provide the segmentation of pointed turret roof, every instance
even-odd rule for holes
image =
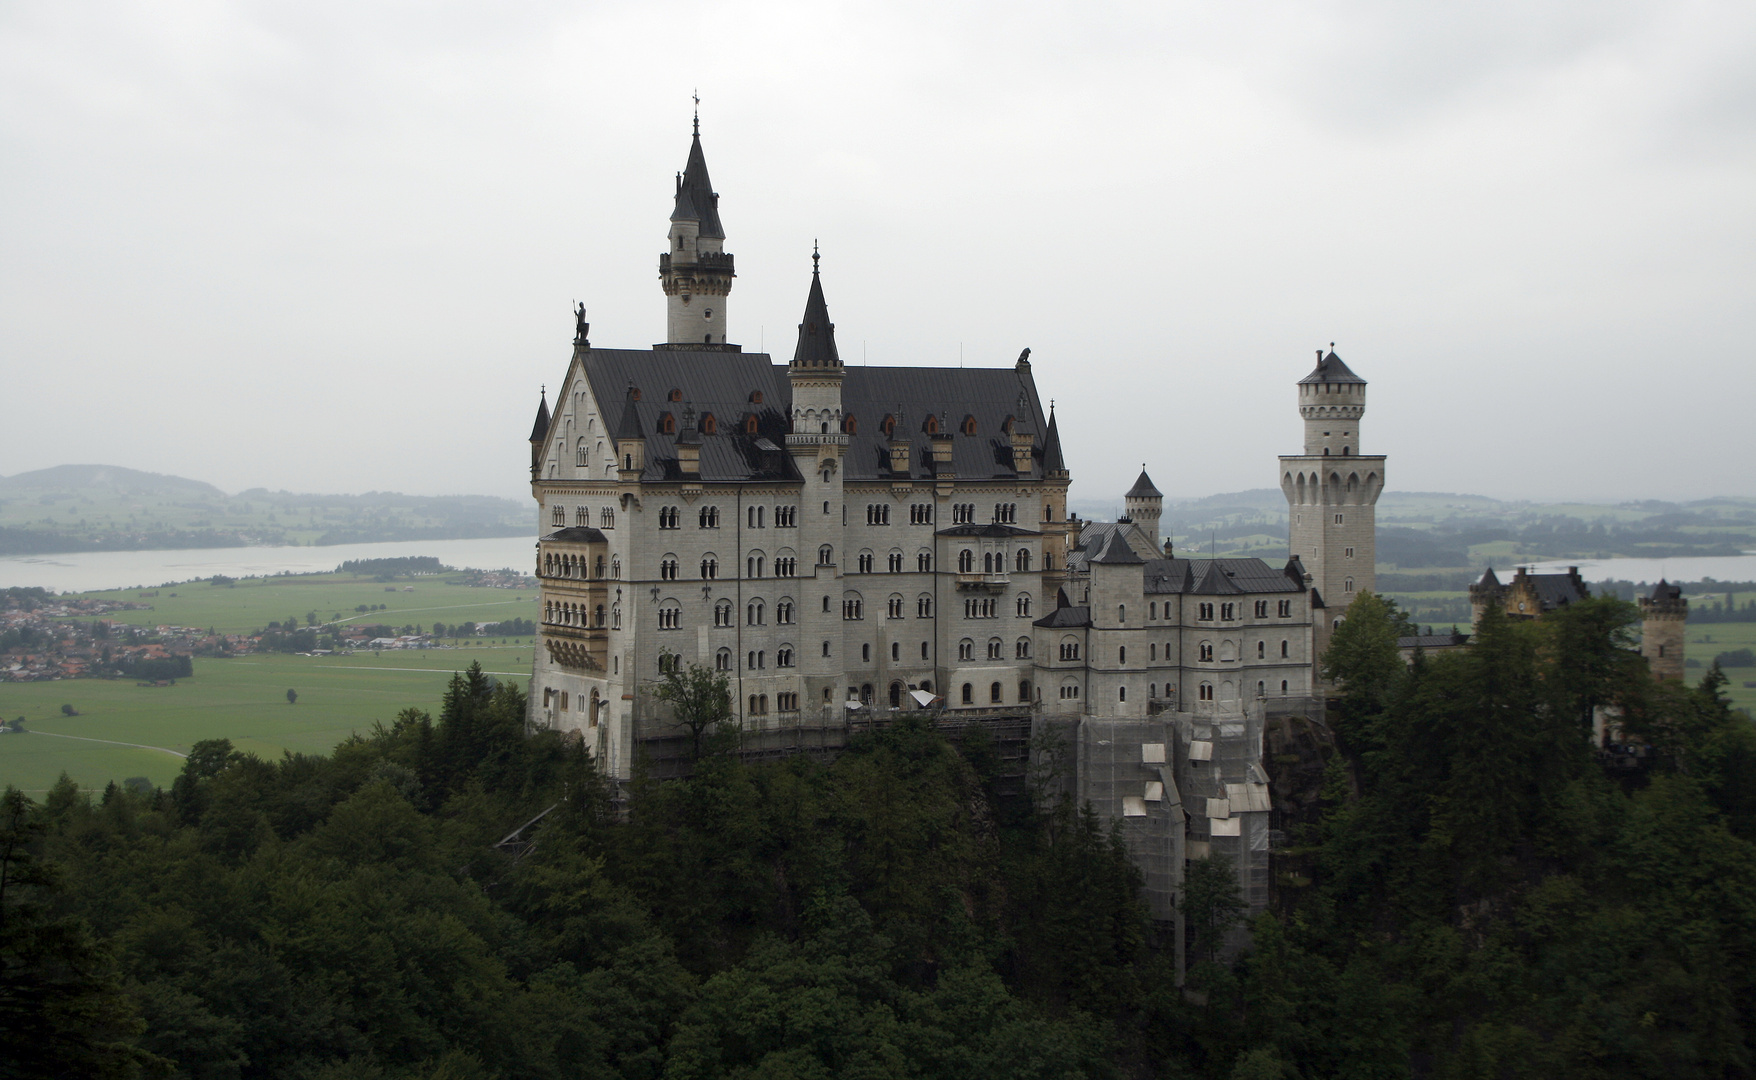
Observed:
[[[1126,493],[1125,498],[1162,498],[1162,493],[1154,486],[1143,466],[1142,471],[1132,488]]]
[[[616,429],[615,438],[619,440],[636,439],[644,439],[645,434],[639,419],[637,404],[637,393],[634,385],[629,385],[626,395],[624,409]]]
[[[717,210],[718,195],[712,189],[699,134],[698,118],[685,170],[678,179],[675,206],[670,221],[689,220],[698,222],[698,236],[724,240],[725,236]]]
[[[1334,351],[1332,345],[1326,356],[1319,349],[1317,364],[1312,373],[1300,381],[1301,384],[1336,383],[1361,384],[1367,382],[1350,370]]]
[[[1478,585],[1483,586],[1499,586],[1501,583],[1491,565],[1485,571],[1483,577],[1479,580]]]
[[[1145,562],[1132,549],[1121,529],[1117,529],[1104,536],[1102,547],[1088,559],[1088,563],[1117,565],[1138,564]]]
[[[539,406],[529,441],[533,443],[541,442],[546,439],[546,435],[551,423],[551,415],[546,400],[546,387],[542,392]]]
[[[819,255],[814,249],[812,278],[803,320],[799,325],[799,336],[792,364],[792,368],[841,369],[842,365],[834,339],[834,325],[830,322],[821,285],[818,265]]]
[[[1654,601],[1665,600],[1679,600],[1682,596],[1682,590],[1677,586],[1670,584],[1664,578],[1655,586],[1649,598]]]
[[[1052,402],[1044,443],[1043,468],[1045,474],[1066,472],[1058,431],[1058,426]]]

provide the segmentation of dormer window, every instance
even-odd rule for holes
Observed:
[[[930,435],[937,435],[939,432],[937,418],[930,413],[925,419],[923,426],[924,433]]]
[[[750,414],[745,417],[744,427],[745,433],[749,435],[754,435],[758,434],[758,421],[755,414]]]
[[[753,404],[762,404],[764,400],[763,395],[761,391],[753,391],[749,396],[749,402]]]
[[[881,428],[884,434],[888,437],[894,435],[897,421],[894,415],[887,414],[881,423]]]
[[[717,433],[717,422],[714,416],[709,412],[704,412],[701,418],[699,428],[700,432],[705,435],[712,435]]]
[[[683,398],[682,391],[674,387],[667,395],[667,399],[672,402],[680,402]]]
[[[975,418],[971,415],[966,415],[962,424],[962,433],[967,436],[973,436],[977,434],[978,427]]]
[[[662,412],[659,417],[657,431],[662,434],[675,434],[675,420],[671,413],[667,412]]]
[[[851,435],[857,434],[857,418],[850,414],[845,417],[843,423],[843,433]]]

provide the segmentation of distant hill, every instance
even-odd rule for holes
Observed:
[[[480,495],[419,496],[388,492],[342,495],[297,493],[254,488],[232,496],[205,482],[107,465],[66,465],[0,478],[0,556],[115,550],[151,550],[287,544],[312,545],[498,537],[528,534],[534,526],[533,508],[526,502]]]
[[[72,494],[84,492],[143,496],[160,495],[225,499],[222,490],[204,482],[171,475],[152,473],[111,465],[78,464],[57,466],[0,478],[0,495],[17,495],[41,493],[59,493]]]

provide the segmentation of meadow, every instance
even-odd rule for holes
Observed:
[[[1733,623],[1699,624],[1690,623],[1686,635],[1686,657],[1690,660],[1700,660],[1702,668],[1688,668],[1687,679],[1692,684],[1698,682],[1715,656],[1720,653],[1748,648],[1756,652],[1756,623]],[[1726,690],[1734,705],[1756,716],[1756,667],[1725,668],[1729,681]]]
[[[454,647],[315,657],[264,652],[230,659],[195,658],[193,676],[166,687],[141,687],[132,680],[85,679],[0,684],[0,720],[25,719],[26,734],[0,734],[0,782],[40,794],[64,771],[84,787],[141,776],[160,786],[170,784],[193,742],[228,737],[239,749],[276,759],[285,751],[323,753],[355,731],[364,731],[411,706],[434,710],[452,672],[478,661],[498,678],[528,679],[532,654],[531,638],[495,637],[446,642]],[[230,586],[196,583],[146,590],[115,590],[78,595],[151,604],[151,609],[114,612],[106,618],[139,626],[178,625],[242,634],[315,612],[318,621],[421,626],[537,618],[536,590],[468,587],[461,572],[387,582],[331,574],[243,579]],[[385,610],[355,613],[360,604],[385,606]],[[72,705],[79,715],[63,716],[62,705]],[[286,702],[288,689],[297,691],[296,704]]]
[[[434,711],[452,673],[476,661],[497,678],[521,681],[529,677],[530,639],[500,645],[498,639],[452,648],[313,657],[285,654],[257,654],[231,659],[196,659],[194,676],[163,687],[141,686],[132,681],[99,679],[0,684],[0,718],[24,718],[26,732],[0,734],[0,782],[40,795],[64,772],[85,788],[142,775],[155,785],[168,786],[182,767],[182,756],[199,739],[229,738],[237,749],[276,759],[284,752],[326,753],[352,733],[368,731],[374,723],[389,724],[402,709],[412,706]],[[63,704],[72,704],[79,715],[64,716]],[[287,702],[287,690],[297,691],[296,704]]]

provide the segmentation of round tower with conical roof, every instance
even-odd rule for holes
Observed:
[[[667,299],[667,344],[674,346],[724,346],[727,341],[727,303],[734,276],[733,256],[724,250],[725,235],[718,212],[718,194],[712,190],[699,134],[699,118],[697,113],[691,147],[685,170],[677,176],[674,209],[670,219],[668,251],[660,255],[660,280]]]
[[[1685,648],[1688,605],[1679,588],[1662,579],[1649,595],[1638,600],[1643,621],[1642,654],[1646,659],[1654,678],[1682,681],[1685,676]]]
[[[1161,542],[1160,525],[1162,510],[1162,493],[1154,486],[1143,465],[1142,471],[1133,486],[1125,495],[1125,508],[1127,515],[1151,540],[1154,551],[1159,550]]]

